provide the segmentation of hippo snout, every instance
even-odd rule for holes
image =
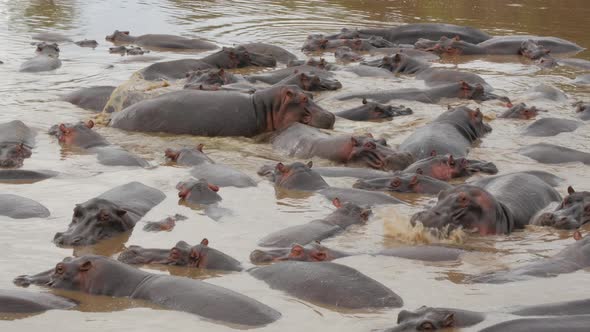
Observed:
[[[315,112],[314,116],[312,116],[312,120],[309,124],[314,127],[324,129],[333,129],[333,128],[336,118],[334,114],[328,111],[326,111],[322,109]]]
[[[554,227],[560,229],[575,229],[579,227],[579,223],[573,218],[569,216],[561,216],[551,212],[547,212],[542,214],[537,217],[533,224],[541,226],[547,226]]]
[[[273,257],[265,252],[261,250],[254,250],[250,255],[250,261],[255,264],[266,263],[270,263],[273,259]]]
[[[27,288],[26,287],[30,286],[31,282],[30,278],[26,275],[20,275],[13,280],[13,282],[16,286],[23,287]]]

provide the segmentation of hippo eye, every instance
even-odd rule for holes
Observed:
[[[435,326],[430,322],[429,321],[425,321],[418,326],[418,330],[421,331],[430,331],[435,330]]]
[[[401,184],[401,180],[399,178],[395,178],[391,183],[392,186],[395,187],[399,187]]]

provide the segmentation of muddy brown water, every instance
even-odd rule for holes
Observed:
[[[256,178],[256,169],[265,163],[290,160],[251,139],[150,135],[98,128],[107,139],[148,159],[157,168],[145,169],[100,166],[93,155],[82,155],[63,149],[45,133],[52,124],[89,119],[90,113],[58,100],[58,96],[84,86],[121,84],[146,63],[128,61],[134,58],[109,54],[104,36],[116,29],[131,30],[133,34],[168,33],[203,37],[225,46],[250,41],[272,42],[303,56],[298,50],[309,32],[332,33],[349,26],[389,26],[415,22],[444,22],[475,26],[495,35],[514,34],[554,35],[590,48],[590,38],[586,24],[590,8],[585,0],[556,1],[346,1],[66,1],[0,1],[0,8],[0,100],[0,122],[19,119],[39,131],[33,157],[25,161],[25,169],[50,169],[61,173],[59,177],[32,184],[0,184],[0,191],[18,194],[37,200],[50,208],[51,218],[16,220],[0,217],[0,288],[11,288],[14,276],[45,270],[72,253],[72,249],[56,247],[51,241],[55,233],[67,227],[75,205],[118,185],[134,180],[162,189],[168,197],[141,221],[125,244],[169,249],[179,240],[196,243],[206,236],[212,245],[250,266],[248,256],[260,238],[275,230],[326,216],[334,207],[320,196],[276,198],[274,188],[261,178],[258,187],[245,189],[221,188],[222,206],[233,213],[216,222],[201,212],[178,205],[175,184],[188,176],[188,170],[164,165],[163,152],[166,148],[202,144],[213,159],[239,168]],[[588,271],[501,285],[461,285],[463,277],[491,269],[506,268],[551,255],[573,241],[570,233],[541,228],[532,228],[506,236],[477,237],[460,234],[444,242],[476,250],[456,263],[431,264],[388,257],[356,256],[339,260],[388,286],[404,299],[406,309],[412,310],[422,305],[443,306],[491,312],[487,320],[472,331],[511,317],[499,312],[510,306],[587,298]],[[522,145],[546,141],[590,152],[588,125],[550,138],[525,138],[519,134],[526,123],[493,119],[504,109],[497,101],[477,104],[453,100],[431,105],[404,101],[416,114],[382,123],[357,123],[338,119],[336,131],[361,133],[370,132],[396,145],[418,126],[433,119],[450,105],[465,104],[482,108],[494,130],[469,156],[495,162],[502,172],[532,169],[550,171],[566,179],[559,189],[562,194],[569,183],[579,190],[590,190],[589,167],[580,164],[542,165],[515,153]],[[52,311],[24,319],[0,321],[1,331],[36,331],[50,327],[62,331],[159,331],[172,328],[177,331],[228,331],[234,328],[207,321],[191,314],[161,310],[137,301],[69,294],[84,304],[77,310]],[[356,312],[343,312],[304,302],[272,289],[246,273],[206,274],[177,270],[150,270],[156,273],[174,273],[201,279],[229,288],[259,300],[280,311],[283,318],[259,331],[366,331],[394,326],[399,309]],[[549,110],[552,117],[575,118],[571,102],[588,99],[589,89],[572,85],[571,79],[584,71],[563,67],[545,71],[518,59],[477,57],[442,61],[439,65],[478,72],[499,92],[517,101],[525,100],[524,91],[539,83],[553,84],[568,94],[568,102],[558,103],[532,99],[526,101]],[[344,251],[367,252],[400,245],[434,241],[422,232],[407,226],[411,214],[434,202],[434,198],[413,196],[403,197],[411,204],[379,208],[366,226],[352,228],[324,244]],[[55,71],[35,74],[18,73],[19,64],[32,55],[31,34],[42,31],[60,32],[75,39],[96,39],[100,45],[94,50],[67,43],[60,44],[63,66]],[[376,78],[359,78],[352,74],[338,73],[346,91],[422,86],[421,82],[406,77],[399,81]],[[141,230],[145,221],[159,220],[177,213],[190,217],[170,232],[152,233]],[[315,96],[323,107],[335,111],[355,105],[355,101],[335,101],[331,92]],[[99,247],[76,250],[113,255],[121,248],[108,242]],[[168,60],[195,55],[151,52]],[[349,187],[353,179],[328,179],[332,185]],[[577,57],[590,59],[590,52],[582,52]],[[324,161],[314,160],[316,165],[330,165]]]

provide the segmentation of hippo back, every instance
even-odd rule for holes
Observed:
[[[431,123],[418,129],[407,138],[400,144],[400,150],[409,152],[418,160],[431,156],[433,151],[438,155],[452,154],[455,157],[462,157],[468,154],[470,143],[452,124],[446,123]]]
[[[21,144],[21,143],[30,148],[34,147],[35,141],[35,135],[21,120],[15,120],[7,123],[0,124],[0,143],[12,143]]]
[[[127,211],[135,214],[140,217],[144,216],[150,209],[157,205],[165,199],[165,194],[159,190],[145,185],[138,182],[132,182],[116,187],[100,195],[96,198],[106,200],[116,204],[121,208]]]

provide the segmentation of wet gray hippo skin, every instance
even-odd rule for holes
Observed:
[[[339,199],[334,199],[333,203],[337,209],[332,213],[323,219],[315,220],[302,225],[292,226],[272,233],[266,236],[257,243],[262,247],[287,247],[294,243],[305,245],[315,241],[320,241],[333,236],[343,231],[347,228],[353,225],[361,225],[366,223],[372,210],[364,209],[357,205],[352,203],[341,203]]]
[[[208,246],[210,241],[203,239],[199,245],[192,246],[183,241],[179,241],[172,249],[146,249],[139,246],[131,246],[119,255],[118,260],[127,264],[158,264],[180,266],[184,266],[194,268],[231,271],[240,271],[243,269],[241,265],[238,261],[222,252]]]
[[[545,118],[537,120],[525,128],[523,134],[527,136],[545,137],[558,135],[559,133],[566,132],[571,132],[576,130],[582,123],[578,121],[558,118]]]
[[[436,103],[444,98],[453,98],[466,99],[478,101],[483,101],[497,99],[510,105],[510,100],[506,97],[499,96],[489,92],[480,84],[472,85],[466,82],[462,81],[461,82],[451,83],[443,85],[437,85],[428,89],[405,88],[401,89],[372,92],[350,93],[337,96],[336,99],[341,100],[347,100],[356,98],[373,100],[378,102],[385,103],[397,99],[419,101],[425,103]]]
[[[497,117],[502,118],[519,119],[528,120],[533,118],[537,116],[539,112],[545,112],[547,111],[538,109],[534,106],[529,107],[524,103],[520,103],[513,106],[508,110],[504,112]]]
[[[396,74],[398,73],[405,74],[409,75],[416,74],[430,68],[430,64],[422,60],[408,55],[403,53],[397,53],[390,56],[385,56],[381,59],[378,59],[370,61],[362,62],[362,64],[386,69]]]
[[[223,187],[227,186],[246,187],[257,186],[256,182],[250,177],[242,172],[224,164],[217,164],[203,152],[204,144],[200,144],[194,148],[183,148],[178,150],[168,149],[164,152],[168,161],[174,162],[178,165],[185,166],[192,166],[190,173],[193,177],[206,179],[214,185]]]
[[[271,288],[283,291],[300,299],[327,306],[350,309],[383,308],[394,308],[403,306],[403,300],[396,294],[385,286],[350,267],[329,262],[322,262],[318,263],[308,262],[289,261],[276,263],[266,267],[257,267],[249,272],[256,278],[265,281]]]
[[[567,246],[554,256],[548,258],[540,259],[536,261],[510,270],[504,271],[489,272],[481,275],[470,278],[467,282],[476,283],[486,283],[499,284],[529,279],[532,277],[539,277],[541,278],[554,277],[560,274],[571,273],[590,266],[590,236],[585,236],[584,238],[577,240],[573,243]]]
[[[579,85],[585,85],[590,84],[590,74],[583,74],[585,75],[580,75],[576,77],[573,81],[574,84]]]
[[[338,80],[329,78],[321,75],[317,75],[313,72],[299,72],[289,76],[275,84],[275,86],[288,85],[294,85],[300,88],[305,91],[320,91],[337,90],[342,88],[342,84]]]
[[[21,184],[25,183],[29,184],[37,182],[51,178],[56,176],[60,173],[48,170],[22,170],[10,169],[8,170],[0,170],[0,183],[10,183]]]
[[[576,229],[590,222],[590,192],[586,191],[577,192],[570,186],[568,189],[568,195],[563,200],[560,205],[551,212],[545,212],[534,218],[531,222],[532,225],[548,226],[560,229]]]
[[[72,42],[71,38],[59,33],[45,32],[41,32],[43,33],[34,34],[31,39],[47,42],[53,42],[57,43],[64,42]]]
[[[193,71],[186,74],[187,80],[184,86],[185,89],[190,88],[195,89],[208,90],[202,87],[209,86],[221,86],[240,82],[244,81],[244,79],[225,70],[226,69],[220,68],[222,69],[209,69]]]
[[[77,305],[75,302],[49,293],[40,293],[17,290],[0,290],[0,313],[38,313],[53,309],[64,310],[71,309]]]
[[[66,146],[80,148],[96,154],[99,163],[108,166],[127,166],[148,167],[149,163],[143,159],[117,146],[112,145],[99,134],[91,129],[94,127],[94,122],[90,120],[86,123],[80,122],[76,124],[66,123],[52,126],[49,131],[49,134],[56,137],[62,146]]]
[[[145,300],[168,309],[187,312],[215,321],[253,326],[260,326],[272,323],[280,318],[281,314],[273,309],[253,299],[225,288],[197,280],[145,272],[128,265],[106,257],[90,255],[67,259],[56,265],[55,269],[32,276],[19,276],[14,281],[17,285],[26,286],[31,283],[51,288],[78,291],[89,294]]]
[[[350,47],[346,46],[342,46],[337,48],[334,53],[334,56],[336,60],[346,63],[353,62],[362,61],[364,58],[359,54],[353,51]]]
[[[451,185],[443,181],[427,176],[419,174],[407,174],[401,173],[393,176],[357,181],[353,186],[353,188],[368,190],[407,193],[427,194],[434,195],[438,194],[440,192],[451,188]]]
[[[70,103],[78,106],[86,110],[97,112],[102,112],[110,97],[112,93],[117,87],[111,86],[96,86],[94,87],[84,88],[77,90],[62,97],[61,99]]]
[[[580,151],[560,146],[546,143],[537,143],[524,147],[519,150],[520,154],[524,155],[541,163],[550,164],[558,164],[570,162],[581,162],[587,165],[590,165],[590,153]]]
[[[458,158],[455,158],[451,155],[435,155],[417,161],[403,170],[402,173],[410,175],[417,174],[434,178],[435,179],[443,181],[448,181],[455,178],[467,177],[479,172],[489,174],[496,174],[498,171],[497,167],[491,162],[467,159],[462,157]]]
[[[361,168],[339,167],[314,167],[314,171],[320,175],[324,177],[345,177],[363,179],[369,179],[386,177],[392,174],[389,172],[371,169]]]
[[[306,64],[290,67],[289,67],[261,74],[256,74],[245,76],[246,80],[253,83],[257,82],[261,82],[269,84],[274,85],[280,82],[285,79],[290,77],[298,73],[306,73],[313,74],[322,78],[332,78],[334,74],[326,70]]]
[[[398,314],[397,325],[396,327],[384,330],[383,332],[405,332],[443,330],[473,326],[481,322],[485,319],[485,315],[481,313],[466,310],[447,308],[439,308],[423,306],[414,311],[403,310]]]
[[[497,36],[480,43],[477,46],[484,48],[488,54],[518,54],[518,52],[526,42],[531,41],[541,46],[542,46],[553,54],[560,53],[576,53],[584,50],[584,48],[572,42],[560,38],[554,37],[523,35],[514,35],[512,36]]]
[[[473,110],[464,106],[460,106],[449,110],[442,114],[430,123],[417,129],[399,145],[399,149],[403,151],[409,152],[418,160],[429,157],[433,154],[440,155],[450,154],[456,157],[462,157],[467,155],[472,144],[477,140],[481,138],[493,129],[483,122],[483,115],[479,109]]]
[[[90,245],[111,237],[124,233],[132,231],[136,223],[140,219],[155,206],[165,199],[165,195],[160,191],[137,182],[131,182],[112,189],[75,207],[72,220],[66,231],[54,234],[54,242],[60,246],[71,246]]]
[[[590,299],[583,299],[585,300],[580,300],[561,302],[557,302],[539,305],[526,306],[513,311],[510,313],[520,316],[557,316],[590,314]]]
[[[35,201],[21,196],[10,194],[0,194],[0,215],[9,217],[15,219],[42,218],[50,217],[50,212],[46,207]]]
[[[273,45],[264,43],[256,42],[252,43],[238,45],[243,47],[249,52],[254,53],[261,54],[274,57],[278,61],[286,64],[297,59],[295,55],[285,49],[278,46]]]
[[[590,120],[590,104],[586,103],[578,103],[576,106],[576,112],[579,118],[585,121]]]
[[[121,31],[115,30],[113,34],[105,37],[106,40],[117,44],[133,44],[149,48],[168,49],[195,50],[212,50],[218,48],[218,46],[210,42],[199,39],[191,39],[179,36],[160,34],[151,34],[136,36],[131,36],[128,31]]]
[[[580,332],[588,331],[588,327],[590,324],[590,315],[580,315],[576,316],[565,316],[545,318],[529,318],[513,320],[497,324],[486,328],[479,332],[503,332],[507,331],[514,332],[528,332],[532,331],[539,332],[552,332],[557,331]]]
[[[242,136],[251,137],[262,133],[283,129],[296,122],[320,128],[328,129],[332,128],[335,121],[335,116],[317,105],[308,97],[306,93],[296,86],[278,86],[256,91],[253,95],[247,95],[235,92],[216,92],[185,90],[168,93],[133,105],[115,114],[112,118],[110,126],[121,129],[132,131],[155,132],[163,132],[175,134],[188,134],[204,136]]]
[[[172,231],[176,224],[176,221],[185,220],[188,218],[182,215],[176,214],[177,215],[167,217],[162,220],[154,222],[146,222],[143,228],[144,231],[152,232],[167,231]]]
[[[245,48],[241,47],[232,48],[224,47],[220,51],[200,59],[185,59],[162,62],[155,63],[141,70],[140,73],[145,80],[171,79],[171,80],[184,78],[188,72],[199,70],[219,68],[229,69],[240,68],[251,66],[270,67],[276,66],[276,60],[272,57],[260,54],[248,52]]]
[[[313,128],[299,124],[295,124],[277,133],[271,139],[273,149],[282,151],[290,157],[303,158],[319,157],[351,166],[366,167],[383,170],[402,170],[415,161],[409,153],[397,151],[387,146],[384,139],[374,139],[371,134],[363,136],[339,135],[331,136]]]
[[[450,231],[460,226],[469,231],[477,232],[482,235],[497,234],[507,234],[516,229],[523,228],[537,212],[544,208],[552,202],[561,200],[560,195],[548,184],[536,176],[525,173],[513,173],[494,177],[490,180],[485,180],[479,185],[477,181],[472,184],[461,185],[440,193],[437,204],[433,207],[412,216],[411,222],[421,221],[426,227],[441,229],[447,227]]]
[[[369,121],[389,119],[390,120],[397,116],[408,115],[414,114],[412,110],[402,105],[397,107],[392,105],[387,105],[374,102],[370,102],[365,99],[362,100],[362,105],[357,107],[335,113],[335,115],[353,121]]]
[[[37,72],[48,71],[56,69],[62,66],[61,60],[59,60],[59,54],[60,50],[57,44],[48,44],[44,42],[37,44],[36,55],[35,57],[23,63],[20,67],[19,71],[24,72]]]
[[[533,87],[526,91],[524,97],[527,99],[536,101],[538,99],[544,99],[559,102],[566,102],[568,98],[564,92],[557,88],[551,85],[547,84],[540,84]]]
[[[15,120],[10,122],[0,124],[0,168],[18,168],[23,165],[24,159],[28,158],[32,155],[32,151],[31,151],[35,144],[35,133],[20,120]]]
[[[190,205],[207,205],[216,203],[222,200],[221,196],[218,195],[219,187],[210,183],[205,179],[194,180],[196,179],[191,179],[187,181],[180,182],[176,185],[176,189],[179,190],[178,196],[181,202]]]
[[[310,34],[307,38],[303,45],[301,50],[304,52],[334,50],[340,47],[347,47],[356,51],[369,51],[377,48],[394,47],[395,45],[381,37],[371,36],[365,39],[358,38],[338,39],[327,39],[324,35],[318,34]]]
[[[434,39],[436,40],[444,36],[451,38],[458,35],[462,40],[472,43],[479,43],[491,38],[491,36],[480,30],[471,27],[437,23],[417,23],[415,24],[408,24],[392,28],[360,29],[358,31],[362,37],[375,35],[382,37],[387,40],[396,44],[414,44],[418,39],[423,38]]]
[[[95,40],[91,40],[86,39],[74,42],[77,45],[81,47],[84,47],[95,48],[98,46],[98,42]]]

